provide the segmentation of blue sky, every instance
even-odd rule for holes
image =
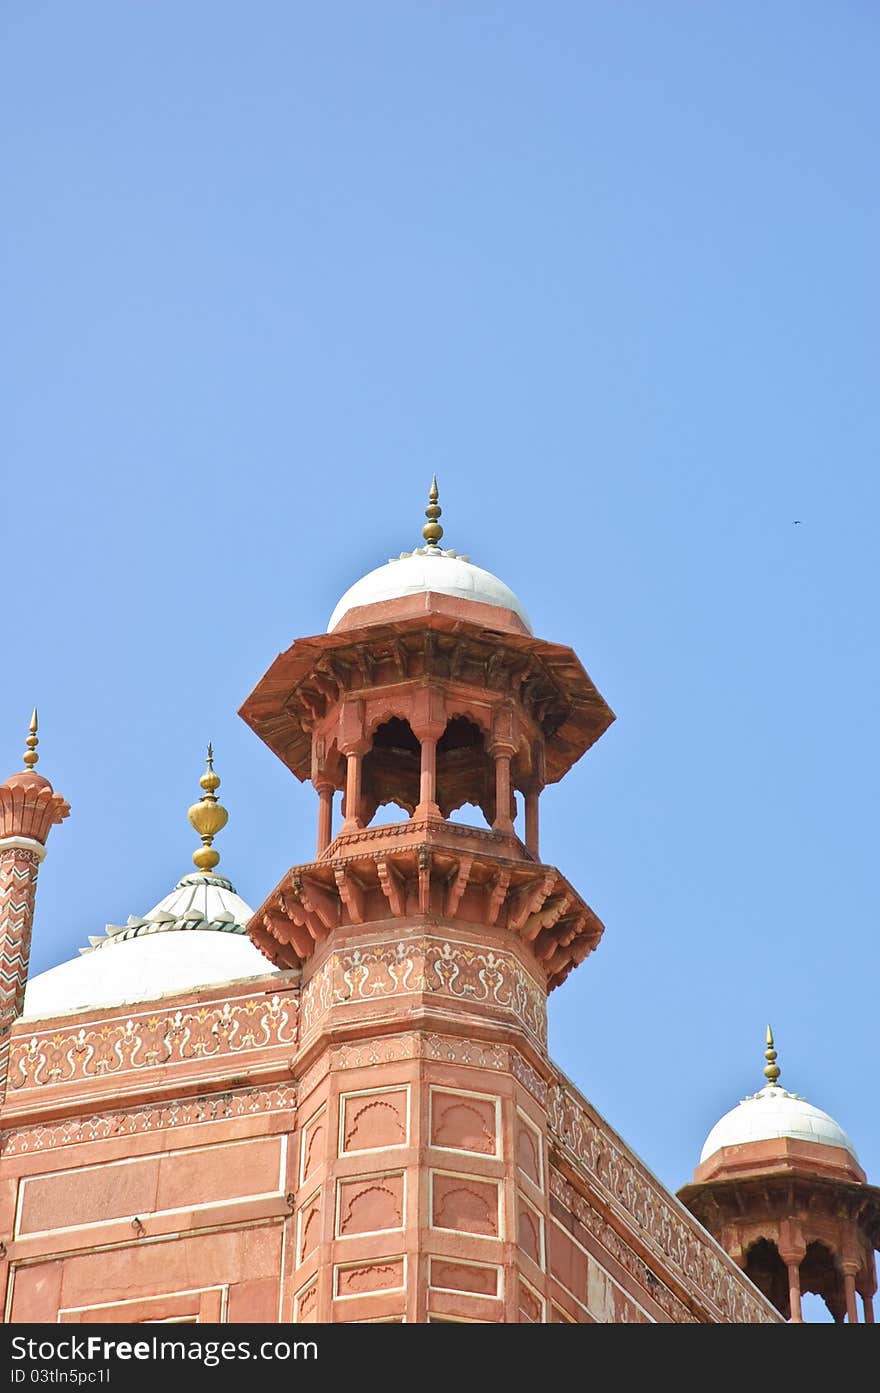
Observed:
[[[4,664],[0,696],[0,764],[16,769],[32,703],[41,706],[41,767],[73,805],[41,873],[32,964],[38,970],[70,955],[93,931],[150,907],[188,866],[194,838],[184,818],[212,738],[230,817],[221,863],[252,904],[313,848],[315,804],[235,714],[277,651],[322,628],[338,596],[357,576],[417,541],[430,473],[439,474],[447,542],[503,577],[521,596],[540,636],[572,644],[619,718],[606,737],[543,801],[543,854],[578,886],[607,925],[603,946],[551,1000],[551,1045],[561,1065],[671,1188],[688,1180],[706,1131],[722,1111],[760,1084],[765,1021],[775,1025],[784,1083],[828,1110],[851,1132],[870,1177],[880,1179],[880,1118],[876,1104],[878,681],[876,556],[878,519],[878,9],[873,3],[479,3],[7,5],[2,25],[3,310]]]

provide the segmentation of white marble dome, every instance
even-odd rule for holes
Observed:
[[[435,546],[426,546],[410,554],[405,554],[370,572],[352,585],[340,599],[330,618],[327,631],[332,632],[351,609],[421,593],[431,592],[492,605],[512,611],[532,634],[530,621],[519,599],[505,583],[492,574],[452,551],[444,551]]]
[[[847,1151],[858,1161],[853,1143],[844,1131],[828,1114],[808,1103],[805,1099],[776,1085],[766,1085],[757,1093],[745,1099],[721,1118],[708,1134],[700,1156],[701,1165],[722,1148],[778,1138],[789,1138],[838,1147]]]
[[[79,956],[35,976],[27,982],[23,1016],[27,1018],[45,1018],[84,1008],[129,1004],[201,987],[258,976],[277,971],[248,938],[245,927],[253,912],[227,879],[217,874],[193,873],[185,876],[145,917],[131,916],[125,925],[108,925],[103,936],[90,936],[90,946],[80,950]]]

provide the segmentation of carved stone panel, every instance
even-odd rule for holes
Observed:
[[[301,1166],[300,1183],[304,1185],[316,1171],[324,1159],[325,1155],[327,1124],[326,1108],[322,1108],[303,1128],[301,1147]]]
[[[517,1242],[520,1250],[540,1268],[544,1268],[544,1223],[542,1215],[522,1194],[517,1194]]]
[[[334,1270],[334,1295],[338,1298],[342,1298],[405,1288],[406,1259],[402,1256],[395,1258],[378,1260],[374,1262],[346,1264],[337,1264]]]
[[[521,1276],[518,1280],[518,1316],[520,1321],[526,1323],[543,1323],[545,1319],[545,1303],[543,1297]]]
[[[439,1148],[492,1156],[500,1155],[499,1102],[497,1098],[456,1090],[443,1090],[435,1088],[431,1090],[431,1144]]]
[[[494,1298],[501,1294],[501,1281],[502,1275],[500,1267],[495,1265],[458,1261],[433,1256],[430,1260],[430,1271],[429,1282],[432,1289],[481,1295]]]
[[[500,1237],[499,1190],[498,1182],[434,1171],[431,1177],[431,1221],[434,1228],[493,1237]]]
[[[519,1171],[538,1189],[543,1189],[543,1139],[539,1130],[522,1112],[518,1110],[516,1120],[516,1160]]]
[[[403,1172],[391,1172],[372,1176],[338,1180],[336,1228],[337,1237],[342,1238],[397,1229],[403,1227],[405,1177]]]
[[[340,1122],[339,1155],[404,1146],[408,1142],[409,1122],[409,1095],[406,1087],[393,1089],[373,1090],[343,1095],[340,1100]]]

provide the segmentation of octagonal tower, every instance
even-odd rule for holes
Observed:
[[[436,480],[426,510],[425,545],[364,576],[338,602],[326,634],[299,640],[277,658],[240,710],[244,719],[300,780],[311,782],[319,795],[315,860],[291,868],[254,914],[248,933],[275,964],[302,971],[299,1117],[302,1121],[294,1273],[296,1319],[339,1320],[380,1303],[383,1319],[546,1319],[547,1115],[502,1063],[512,1048],[522,1070],[546,1073],[546,995],[597,946],[603,925],[562,873],[540,859],[538,808],[543,787],[560,779],[615,719],[572,650],[534,637],[524,607],[504,583],[451,550],[442,550]],[[480,808],[488,826],[467,826],[449,817],[466,803]],[[405,821],[384,821],[380,810],[391,803],[405,812]],[[342,824],[333,827],[335,794],[341,794]],[[516,793],[524,800],[524,827],[517,826]]]

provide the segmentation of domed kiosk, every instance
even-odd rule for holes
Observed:
[[[856,1292],[861,1296],[865,1322],[872,1322],[876,1280],[873,1250],[880,1245],[880,1190],[868,1185],[850,1137],[830,1115],[779,1085],[780,1072],[771,1028],[767,1026],[766,1085],[722,1116],[708,1133],[692,1183],[679,1191],[679,1196],[787,1319],[802,1321],[801,1293],[812,1292],[822,1297],[836,1322],[857,1321]]]

